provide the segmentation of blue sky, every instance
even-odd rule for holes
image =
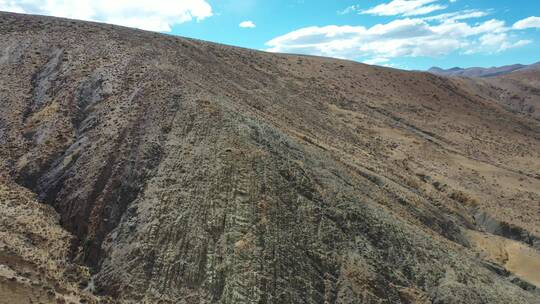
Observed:
[[[0,0],[0,10],[60,16],[79,19],[100,21],[262,50],[329,56],[406,69],[426,69],[432,66],[449,67],[494,66],[517,63],[529,64],[540,60],[540,6],[537,0],[310,0],[84,0]]]

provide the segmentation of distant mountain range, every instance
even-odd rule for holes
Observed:
[[[430,73],[443,76],[466,77],[491,77],[503,75],[511,73],[518,71],[529,70],[540,70],[540,62],[534,64],[528,65],[516,64],[499,67],[483,68],[479,67],[465,68],[467,69],[456,67],[449,69],[444,69],[437,67],[433,67],[428,70]]]

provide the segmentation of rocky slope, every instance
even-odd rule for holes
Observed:
[[[58,224],[58,216],[52,207],[36,202],[35,194],[0,176],[0,303],[40,303],[83,302],[96,301],[95,297],[82,291],[82,287],[86,286],[91,278],[88,268],[71,262],[70,253],[73,237]]]
[[[526,116],[537,120],[540,119],[540,70],[528,70],[511,73],[511,74],[493,78],[479,78],[462,80],[468,86],[472,93],[488,100],[494,100],[500,103],[507,109],[519,115]]]
[[[489,85],[480,94],[478,84],[421,73],[394,70],[326,58],[271,54],[107,25],[51,18],[0,13],[0,169],[10,198],[1,197],[0,220],[1,238],[19,240],[0,247],[1,265],[7,274],[0,282],[4,303],[29,303],[25,295],[36,294],[31,301],[147,303],[535,303],[540,300],[535,277],[515,263],[523,260],[521,253],[539,252],[540,244],[540,121],[507,108]],[[29,263],[44,271],[32,283],[13,286],[13,279]],[[482,236],[516,242],[524,251],[511,246],[487,246]],[[492,247],[517,257],[510,259],[493,258]],[[54,282],[58,285],[43,296],[33,289]],[[22,229],[34,219],[40,228]]]

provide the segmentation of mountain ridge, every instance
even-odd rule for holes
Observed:
[[[536,70],[540,69],[540,62],[528,65],[518,64],[509,65],[498,67],[494,67],[486,68],[478,67],[464,68],[456,67],[448,69],[444,69],[437,67],[433,67],[428,70],[428,72],[438,75],[442,76],[461,77],[492,77],[506,75],[515,72],[530,70]]]

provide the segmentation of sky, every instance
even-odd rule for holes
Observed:
[[[478,66],[487,67],[518,63],[529,64],[540,61],[540,9],[539,0],[200,0],[0,0],[0,10],[7,11],[55,16],[104,22],[266,51],[317,55],[340,58],[410,70],[424,70],[434,66],[445,68]]]

